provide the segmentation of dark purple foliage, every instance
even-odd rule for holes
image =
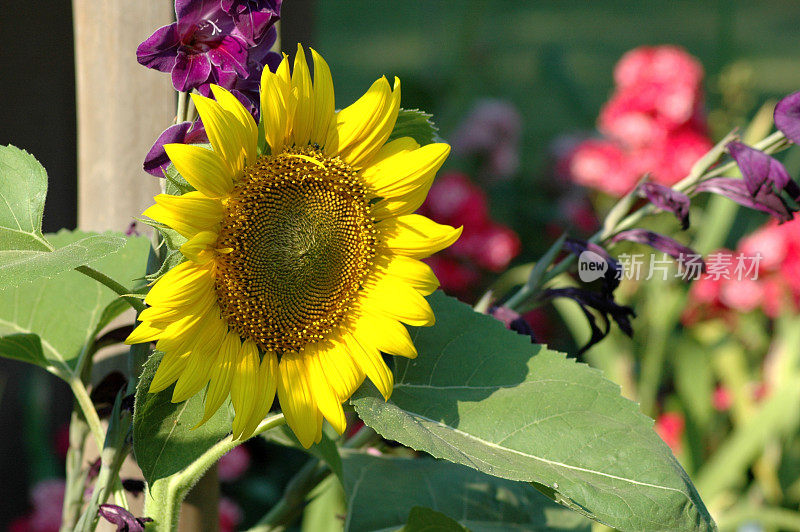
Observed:
[[[777,128],[784,133],[787,138],[796,144],[800,144],[800,91],[791,94],[783,98],[776,106],[774,112],[774,122]]]
[[[623,231],[615,235],[610,242],[615,243],[624,240],[648,245],[671,256],[677,260],[683,260],[684,257],[698,255],[693,249],[680,243],[673,239],[657,233],[643,229],[630,229],[632,230]],[[702,266],[702,270],[705,271],[705,264],[701,259]]]
[[[656,208],[673,213],[677,217],[681,224],[682,229],[686,230],[689,226],[689,218],[690,200],[688,196],[682,193],[660,184],[651,182],[645,182],[640,187],[640,191]]]
[[[612,293],[619,285],[622,275],[622,268],[618,261],[599,245],[589,242],[573,239],[567,239],[564,244],[564,248],[571,253],[578,257],[585,251],[589,251],[596,254],[604,259],[608,265],[608,269],[604,273],[602,289],[603,294],[611,297]]]
[[[727,144],[728,150],[740,169],[748,192],[755,198],[764,188],[768,193],[774,188],[785,190],[792,184],[796,186],[784,166],[777,160],[763,152],[737,141],[733,141]]]
[[[111,504],[101,504],[98,510],[98,515],[117,527],[117,532],[145,532],[145,523],[153,521],[147,517],[138,518],[123,508],[119,506]]]
[[[793,219],[793,211],[776,191],[763,187],[753,197],[749,192],[743,179],[723,177],[715,177],[702,182],[695,188],[696,192],[708,192],[722,195],[743,206],[770,214],[782,223]]]

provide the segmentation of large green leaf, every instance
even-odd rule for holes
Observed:
[[[126,237],[120,234],[107,233],[91,235],[53,251],[27,250],[0,250],[0,290],[16,286],[43,278],[50,278],[79,266],[90,264],[98,259],[116,252],[126,244]]]
[[[0,291],[0,355],[41,365],[63,376],[73,371],[83,348],[99,330],[123,309],[116,293],[83,274],[70,270],[48,278]],[[145,272],[150,244],[148,239],[143,237],[122,238],[124,247],[115,254],[92,262],[91,266],[123,284],[133,288],[135,280],[141,278]],[[65,231],[47,236],[57,251],[93,236],[89,233]]]
[[[182,470],[196,460],[206,451],[230,433],[233,416],[233,411],[229,400],[202,426],[195,428],[202,418],[204,413],[203,394],[196,394],[186,401],[177,404],[170,402],[174,385],[156,394],[147,392],[163,355],[156,350],[146,363],[136,389],[133,426],[133,444],[134,454],[148,484],[152,486],[156,480],[167,477]]]
[[[432,115],[416,109],[407,110],[402,108],[399,112],[395,126],[389,138],[389,141],[402,137],[412,137],[421,145],[426,145],[438,141],[438,129],[431,120]]]
[[[43,277],[51,278],[58,274],[89,263],[117,251],[126,244],[123,236],[113,234],[91,235],[79,241],[60,246],[56,249],[45,238],[41,230],[43,210],[47,191],[47,175],[45,170],[33,156],[13,146],[0,146],[0,291]]]
[[[499,321],[474,311],[469,307],[437,292],[430,299],[438,320],[434,327],[413,329],[412,336],[420,354],[416,360],[396,359],[394,393],[387,403],[373,387],[364,385],[352,402],[363,421],[386,437],[416,449],[504,478],[540,483],[552,498],[597,520],[622,530],[713,529],[714,524],[694,486],[671,452],[653,430],[651,420],[639,412],[635,404],[620,396],[619,387],[606,379],[598,371],[539,346],[530,345],[528,338],[506,330]]]
[[[426,507],[417,506],[411,509],[406,525],[403,527],[402,532],[465,532],[470,530],[461,525],[455,520],[442,513]]]
[[[42,217],[47,190],[47,174],[39,162],[29,153],[10,145],[0,147],[0,250],[21,249],[48,251],[50,247],[41,232]]]
[[[539,530],[588,531],[592,522],[553,503],[528,484],[493,477],[470,468],[440,460],[379,457],[362,454],[348,454],[343,457],[345,488],[348,498],[346,530],[356,532],[387,529],[394,530],[406,523],[411,509],[418,506],[430,508],[446,515],[475,532],[515,529],[535,531]]]

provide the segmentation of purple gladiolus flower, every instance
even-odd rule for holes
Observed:
[[[111,504],[101,504],[98,510],[98,515],[110,522],[112,524],[117,526],[117,532],[145,532],[145,523],[153,521],[153,519],[146,517],[138,518],[123,508],[119,506]]]
[[[689,226],[689,215],[690,201],[689,197],[682,193],[660,184],[649,182],[645,182],[640,187],[640,192],[656,207],[665,211],[671,212],[677,217],[681,224],[682,229],[686,230]]]
[[[733,141],[727,144],[728,150],[740,169],[749,193],[754,197],[764,188],[768,193],[774,187],[780,190],[784,190],[796,200],[800,195],[800,190],[781,162],[763,152],[737,141]]]
[[[774,112],[774,122],[777,128],[784,133],[787,138],[796,144],[800,144],[800,90],[783,98],[776,106]]]
[[[254,0],[175,0],[177,22],[158,29],[137,48],[137,59],[141,65],[171,74],[175,90],[187,92],[195,89],[208,91],[208,84],[214,83],[229,89],[237,89],[238,80],[259,79],[262,66],[280,61],[280,56],[274,52],[272,58],[267,56],[277,34],[273,24],[280,16],[280,1]]]
[[[643,229],[631,229],[616,234],[610,241],[614,243],[624,240],[648,245],[671,256],[677,260],[682,262],[687,256],[699,256],[693,249],[680,243],[673,239],[657,233]],[[705,271],[705,263],[700,258],[701,271]]]
[[[602,294],[612,297],[615,289],[619,286],[622,275],[622,267],[617,260],[610,255],[605,249],[598,245],[593,243],[575,239],[567,239],[564,243],[564,248],[578,258],[585,251],[591,252],[602,258],[609,265],[603,277],[602,288]]]
[[[170,161],[164,149],[164,144],[175,143],[183,143],[187,144],[198,143],[207,143],[209,141],[202,123],[199,120],[193,123],[191,122],[183,122],[169,127],[160,135],[149,151],[144,161],[143,167],[146,172],[156,177],[164,177],[164,173],[170,162]]]
[[[709,192],[722,195],[743,206],[770,214],[782,223],[793,219],[793,211],[776,191],[763,186],[754,196],[750,194],[743,179],[723,177],[715,177],[702,182],[696,187],[695,192]]]

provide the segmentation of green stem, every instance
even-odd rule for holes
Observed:
[[[310,459],[290,481],[280,501],[252,528],[247,532],[276,532],[285,530],[299,514],[309,492],[327,477],[331,471],[317,459]]]
[[[187,120],[187,108],[188,92],[178,92],[177,106],[176,117],[176,123],[181,123]]]
[[[83,465],[85,442],[90,430],[77,403],[73,410],[69,427],[69,445],[66,458],[66,481],[64,499],[62,510],[62,517],[61,532],[68,532],[73,531],[80,515],[83,504],[83,497],[85,489],[85,483],[88,471],[84,470]]]
[[[65,379],[69,385],[99,450],[103,449],[105,437],[105,433],[96,410],[92,402],[88,392],[82,380],[77,376],[72,375]]]
[[[239,440],[235,440],[229,435],[209,449],[185,469],[168,477],[156,480],[149,488],[149,492],[145,505],[145,515],[153,519],[153,525],[159,530],[173,530],[177,529],[180,506],[189,491],[205,472],[225,454],[243,442]],[[256,429],[253,436],[287,423],[283,414],[277,414],[263,420]]]
[[[138,313],[145,309],[145,305],[139,298],[129,296],[133,292],[104,274],[88,266],[83,265],[75,268],[75,270],[94,279],[107,287],[125,299],[129,304]]]

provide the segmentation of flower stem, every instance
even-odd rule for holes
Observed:
[[[205,472],[225,454],[243,442],[239,440],[235,440],[229,435],[209,449],[195,461],[183,470],[168,477],[156,480],[149,488],[149,493],[146,500],[144,515],[153,519],[158,530],[173,530],[177,529],[180,507],[181,503],[189,491]],[[284,414],[277,414],[263,420],[256,429],[253,436],[282,425],[286,422]]]
[[[75,268],[75,270],[94,279],[107,287],[125,299],[131,307],[135,309],[138,314],[145,309],[144,303],[135,297],[129,296],[132,292],[124,286],[102,273],[88,266],[84,265]]]
[[[188,92],[180,92],[179,90],[177,100],[176,123],[181,123],[187,120],[187,108]]]

